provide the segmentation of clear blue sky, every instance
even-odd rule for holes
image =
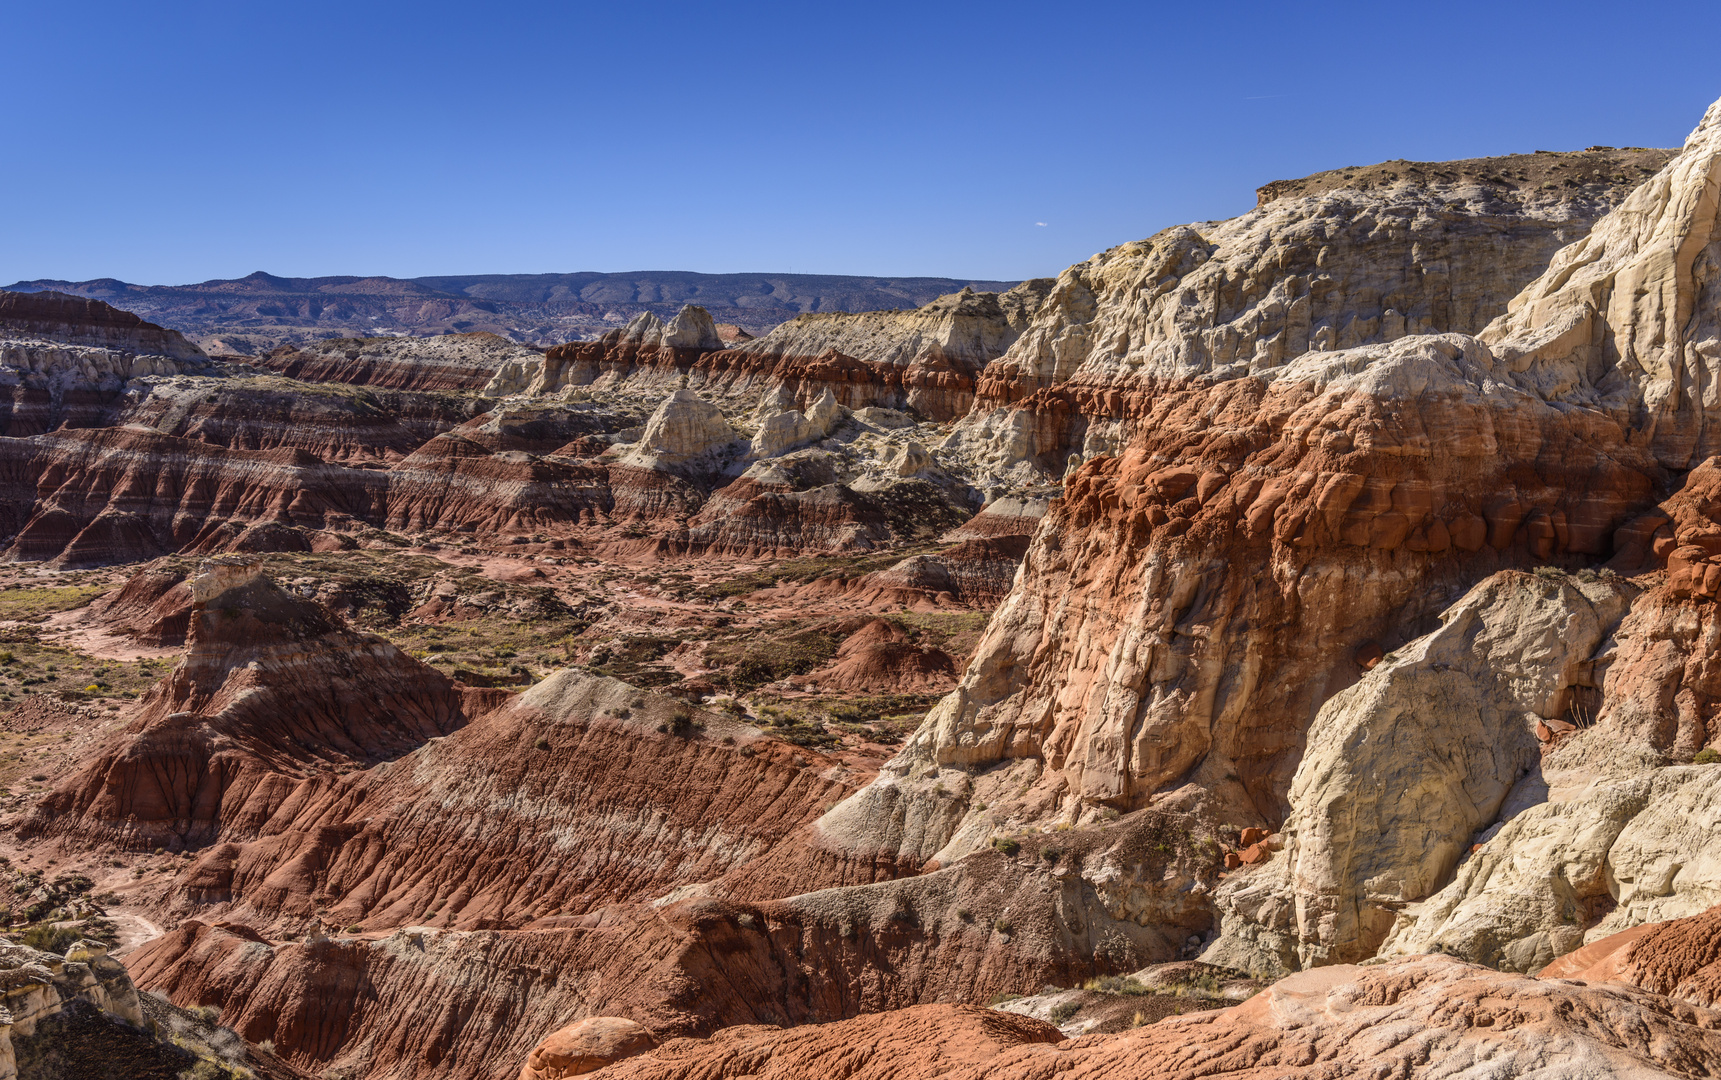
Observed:
[[[1347,164],[1609,145],[1677,145],[1721,91],[1721,6],[1713,3],[1083,3],[671,3],[59,2],[0,0],[6,106],[0,149],[0,282],[42,277],[176,283],[247,274],[430,274],[669,269],[1013,278],[1054,273],[1096,251],[1179,222],[1230,216],[1248,208],[1259,183]]]

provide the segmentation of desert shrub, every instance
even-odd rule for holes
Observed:
[[[62,955],[82,936],[78,931],[67,928],[59,928],[44,924],[31,927],[22,934],[19,940],[21,944],[46,952]]]
[[[1076,1002],[1065,1002],[1051,1008],[1049,1016],[1054,1024],[1062,1024],[1070,1020],[1080,1009],[1081,1005]]]
[[[1706,765],[1721,762],[1721,753],[1712,747],[1705,747],[1696,754],[1693,760],[1695,764]]]
[[[1106,976],[1088,980],[1084,985],[1084,989],[1097,992],[1135,996],[1145,995],[1152,991],[1132,976]]]
[[[1006,837],[997,837],[992,842],[992,846],[998,851],[1007,856],[1014,856],[1020,849],[1020,844],[1013,839]]]
[[[1013,934],[1013,925],[1006,919],[1000,917],[994,921],[993,928],[998,933],[1007,936]]]

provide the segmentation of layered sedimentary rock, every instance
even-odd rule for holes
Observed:
[[[538,351],[492,333],[448,333],[433,337],[336,338],[300,347],[284,346],[259,359],[258,363],[289,378],[307,382],[334,382],[410,391],[477,391],[483,389],[503,367],[529,365],[538,361]]]
[[[539,375],[522,387],[514,374],[502,375],[486,392],[556,393],[570,386],[632,384],[669,388],[684,378],[691,387],[727,400],[750,402],[782,390],[799,408],[808,409],[826,392],[844,407],[909,409],[934,420],[956,419],[971,407],[977,375],[1015,340],[1039,306],[1051,282],[1038,279],[1000,294],[965,291],[940,298],[913,312],[824,313],[799,317],[762,337],[725,349],[705,309],[689,306],[666,325],[647,314],[591,343],[570,343],[547,351]]]
[[[1613,197],[1574,202],[1532,190],[1508,191],[1517,209],[1508,221],[1447,216],[1437,227],[1428,199],[1454,210],[1484,197],[1465,185],[1394,185],[1382,191],[1283,199],[1206,232],[1176,229],[1065,273],[1038,322],[994,367],[1004,398],[1021,393],[1014,418],[1128,417],[1089,452],[1030,546],[1016,592],[1001,606],[959,688],[930,717],[881,782],[833,813],[846,821],[881,820],[902,812],[911,778],[928,763],[978,770],[1027,761],[1043,800],[1081,821],[1099,805],[1139,806],[1190,780],[1277,825],[1285,816],[1291,778],[1320,705],[1361,675],[1360,648],[1390,649],[1423,633],[1471,583],[1502,567],[1602,560],[1647,539],[1641,514],[1651,508],[1671,459],[1630,403],[1652,383],[1634,361],[1535,354],[1519,340],[1510,318],[1488,330],[1486,341],[1454,333],[1400,337],[1442,322],[1476,330],[1570,227]],[[1705,204],[1721,127],[1712,113],[1681,153],[1598,226],[1598,236]],[[1262,305],[1254,291],[1289,288],[1284,262],[1307,256],[1324,269],[1321,302]],[[1445,251],[1462,272],[1435,304],[1422,289],[1407,248]],[[927,826],[902,830],[922,857],[955,858],[985,834]],[[1709,224],[1701,212],[1657,228],[1702,243]],[[1474,264],[1508,236],[1541,254]],[[1413,873],[1411,894],[1439,886],[1439,867]],[[1215,312],[1230,296],[1248,301],[1236,325]],[[1564,282],[1582,259],[1561,253],[1549,273]],[[1135,303],[1147,282],[1160,282],[1155,300]],[[1669,282],[1699,304],[1692,279]],[[1070,387],[1103,389],[1086,405]],[[1339,246],[1329,226],[1344,225],[1351,242]]]
[[[1273,823],[1280,821],[1305,732],[1323,701],[1361,674],[1351,657],[1367,642],[1398,644],[1418,634],[1476,578],[1507,564],[1608,554],[1614,531],[1652,498],[1654,467],[1620,448],[1624,438],[1608,417],[1582,410],[1556,409],[1499,377],[1474,339],[1441,335],[1303,358],[1268,379],[1240,378],[1162,396],[1127,453],[1092,461],[1071,479],[1031,544],[1016,589],[998,610],[958,690],[935,709],[889,773],[906,780],[930,764],[982,771],[1001,763],[1028,762],[1044,797],[1078,820],[1106,805],[1131,808],[1191,779]],[[980,835],[940,854],[951,834],[932,828],[919,837],[921,857],[951,857]]]
[[[714,389],[735,393],[760,381],[785,388],[804,406],[828,390],[843,406],[907,409],[933,420],[949,420],[965,414],[972,405],[975,381],[990,362],[1003,354],[1027,326],[1053,282],[1037,278],[1003,293],[977,293],[970,289],[938,299],[912,312],[826,313],[798,316],[764,336],[702,361],[699,366]]]
[[[1165,1020],[1127,1033],[1064,1041],[1051,1025],[1007,1014],[957,1006],[931,1006],[815,1028],[742,1027],[699,1041],[679,1041],[618,1061],[598,1074],[608,1080],[668,1080],[685,1077],[785,1079],[839,1070],[854,1078],[942,1077],[969,1080],[1049,1080],[1053,1077],[1273,1077],[1298,1080],[1344,1075],[1443,1077],[1475,1072],[1522,1077],[1704,1076],[1721,1050],[1717,1013],[1639,990],[1509,976],[1438,956],[1373,968],[1339,967],[1292,976],[1240,1006]]]
[[[289,818],[340,770],[389,760],[466,724],[463,696],[448,678],[374,636],[351,632],[314,603],[286,594],[259,573],[252,559],[229,557],[209,563],[188,583],[193,603],[185,658],[170,677],[151,691],[133,720],[93,760],[39,803],[21,829],[28,835],[70,836],[85,844],[110,843],[135,849],[200,847],[256,837],[284,807]]]
[[[143,425],[165,434],[236,449],[267,450],[282,448],[304,451],[323,461],[350,464],[381,464],[399,461],[437,435],[470,420],[484,408],[479,402],[452,395],[349,388],[345,385],[303,383],[275,377],[193,378],[132,379],[104,426]]]
[[[1065,270],[1022,336],[979,378],[976,409],[965,419],[955,444],[980,467],[1021,482],[1060,478],[1071,454],[1116,453],[1127,441],[1163,387],[1191,377],[1261,374],[1311,351],[1346,349],[1418,334],[1481,331],[1548,262],[1669,159],[1669,151],[1594,151],[1432,164],[1399,162],[1292,183],[1245,215],[1225,222],[1174,227],[1142,241],[1119,246]]]
[[[373,770],[268,825],[250,845],[207,849],[192,868],[199,900],[190,910],[298,929],[325,914],[331,920],[396,926],[416,923],[463,928],[516,927],[562,914],[579,915],[617,901],[651,897],[714,878],[758,855],[811,818],[821,802],[852,788],[854,779],[803,769],[786,746],[754,743],[750,729],[703,716],[696,730],[685,706],[614,681],[563,670],[447,740],[438,741],[391,767]]]
[[[60,430],[28,439],[0,440],[0,522],[12,540],[4,555],[10,561],[54,560],[58,565],[71,567],[142,561],[170,551],[222,551],[252,525],[270,523],[322,529],[382,518],[389,480],[381,473],[329,465],[301,450],[284,448],[266,451],[235,450],[131,427],[94,430]]]
[[[172,360],[198,362],[206,359],[205,353],[177,331],[169,330],[98,300],[51,291],[28,293],[0,291],[0,337],[24,340],[48,340],[139,356],[161,356]]]
[[[695,866],[675,856],[658,875],[647,845],[677,842],[674,821],[654,825],[690,792],[711,791],[700,769],[651,780],[650,791],[618,805],[606,789],[586,796],[608,813],[566,818],[586,835],[541,825],[539,811],[559,816],[562,800],[502,796],[484,774],[452,772],[439,782],[408,759],[432,800],[484,800],[472,810],[492,818],[506,805],[531,818],[530,832],[507,820],[438,829],[434,801],[390,805],[391,818],[420,818],[418,850],[380,848],[381,831],[357,838],[325,827],[321,844],[341,841],[335,861],[400,860],[372,880],[420,889],[423,903],[437,878],[462,918],[510,902],[521,915],[543,908],[539,894],[555,890],[561,903],[593,905],[581,917],[543,916],[517,930],[450,930],[434,911],[427,926],[393,921],[385,908],[374,906],[364,925],[399,928],[384,936],[269,940],[242,923],[192,918],[132,955],[137,978],[184,1004],[221,1003],[224,1020],[251,1041],[271,1040],[288,1062],[317,1070],[363,1062],[375,1079],[512,1075],[542,1038],[586,1016],[628,1017],[663,1039],[755,1023],[813,1023],[975,994],[987,996],[1129,970],[1170,957],[1202,913],[1186,896],[1195,859],[1156,850],[1154,836],[1175,837],[1181,821],[1145,835],[1120,827],[1102,834],[1062,838],[1069,862],[1054,863],[1040,852],[991,853],[966,865],[903,879],[789,895],[832,877],[804,862],[782,878],[740,867],[707,886],[677,889],[651,903],[602,902],[613,889],[658,889]],[[274,866],[256,900],[325,863],[303,852],[250,846],[233,858],[255,876]],[[610,747],[608,757],[642,779],[653,758],[666,765],[679,736],[646,737],[644,755]],[[741,782],[735,809],[779,815],[796,799],[773,783],[749,795]],[[490,864],[494,840],[548,844],[547,859]],[[729,856],[706,822],[703,849],[682,853],[706,864]],[[382,900],[375,888],[361,888],[341,907],[339,922]],[[719,811],[720,831],[782,823]],[[725,753],[706,733],[687,746],[688,762]],[[565,852],[594,870],[584,894],[560,891],[585,872]],[[559,790],[573,794],[581,781],[557,765]],[[628,819],[635,804],[653,808],[638,824]],[[418,1025],[399,1022],[408,1015],[443,1018]],[[723,899],[731,891],[780,900]],[[320,890],[340,894],[333,876]],[[491,880],[500,869],[512,883]]]
[[[0,434],[15,437],[37,434],[65,425],[77,428],[105,423],[104,413],[131,379],[208,369],[208,359],[180,335],[98,302],[51,292],[26,294],[0,291]]]

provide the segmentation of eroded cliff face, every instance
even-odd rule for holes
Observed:
[[[1356,651],[1372,641],[1390,647],[1413,637],[1477,578],[1504,566],[1607,555],[1616,531],[1653,499],[1654,463],[1629,452],[1617,424],[1603,414],[1557,409],[1500,377],[1474,339],[1442,335],[1302,358],[1271,379],[1240,378],[1163,395],[1128,452],[1092,462],[1070,479],[1030,546],[1016,589],[999,609],[959,689],[937,708],[889,772],[903,783],[930,764],[982,771],[1014,761],[1031,763],[1037,786],[1067,820],[1082,820],[1105,805],[1132,809],[1186,779],[1222,792],[1274,824],[1281,820],[1306,730],[1324,701],[1357,678]],[[930,858],[952,837],[933,829],[921,841]],[[984,838],[966,837],[949,854]]]
[[[1519,190],[1517,227],[1543,239],[1552,265],[1483,330],[1533,264],[1467,265],[1431,306],[1398,260],[1429,207],[1395,216],[1381,200],[1431,198],[1427,185],[1266,201],[1255,213],[1208,230],[1182,229],[1109,253],[1062,276],[1038,323],[991,369],[1016,418],[1080,417],[1094,457],[1067,477],[964,679],[875,783],[823,819],[826,840],[841,851],[896,851],[948,863],[986,842],[998,826],[957,820],[925,797],[934,769],[1013,777],[1006,817],[1081,823],[1103,811],[1163,803],[1188,784],[1286,834],[1256,856],[1267,861],[1218,892],[1226,935],[1208,955],[1258,971],[1367,958],[1389,938],[1440,947],[1489,963],[1541,963],[1592,934],[1714,903],[1706,865],[1681,873],[1677,905],[1649,902],[1669,890],[1612,890],[1622,912],[1598,923],[1595,880],[1463,943],[1440,929],[1497,863],[1578,858],[1580,824],[1544,844],[1526,839],[1538,821],[1591,812],[1524,783],[1541,769],[1541,747],[1604,714],[1606,727],[1649,755],[1693,752],[1711,738],[1701,717],[1706,670],[1677,663],[1661,639],[1699,632],[1706,616],[1673,603],[1709,590],[1708,522],[1697,520],[1711,482],[1657,510],[1708,430],[1703,397],[1672,393],[1676,361],[1688,387],[1703,385],[1700,339],[1714,303],[1704,290],[1721,144],[1721,111],[1712,110],[1681,150],[1574,246],[1551,252],[1570,204]],[[1315,253],[1330,306],[1249,303],[1242,323],[1220,319],[1231,295],[1252,296],[1223,244],[1252,265],[1280,268],[1326,227],[1290,220],[1338,197],[1351,242]],[[1608,582],[1574,589],[1526,581],[1572,610],[1545,618],[1494,591],[1457,604],[1472,584],[1507,567],[1654,564],[1680,550],[1665,587],[1639,597]],[[1501,234],[1448,221],[1441,241],[1457,267]],[[1582,855],[1640,882],[1653,859],[1599,842]],[[1672,836],[1672,819],[1616,808],[1594,814]],[[1522,642],[1489,656],[1500,634],[1553,635],[1546,657]],[[1391,753],[1425,721],[1441,753]],[[1669,790],[1653,801],[1706,823],[1714,814]],[[1447,745],[1460,721],[1481,723],[1456,757]],[[1499,902],[1476,900],[1492,919],[1513,907],[1498,873]],[[1444,691],[1476,697],[1438,723]],[[1651,285],[1613,301],[1614,282],[1642,278]],[[1417,333],[1443,321],[1481,335]],[[1484,845],[1438,897],[1473,840]],[[957,439],[986,431],[979,407]],[[1648,778],[1613,777],[1641,797]],[[1347,691],[1386,652],[1383,668]]]
[[[1257,209],[1229,221],[1173,227],[1145,240],[1111,249],[1064,271],[1021,338],[979,378],[976,407],[960,427],[952,447],[1010,482],[1061,478],[1069,456],[1120,453],[1161,394],[1188,379],[1264,375],[1306,353],[1346,349],[1428,333],[1478,333],[1563,249],[1669,160],[1668,151],[1588,151],[1425,165],[1399,162],[1268,186]]]
[[[1002,293],[977,293],[969,288],[910,311],[808,314],[790,320],[763,337],[725,348],[707,311],[691,304],[667,324],[648,313],[590,343],[574,343],[549,349],[538,368],[502,369],[485,393],[555,393],[578,386],[632,386],[671,390],[681,383],[744,408],[770,394],[787,393],[789,407],[810,408],[827,391],[843,407],[908,409],[929,420],[946,421],[962,416],[972,405],[976,380],[982,370],[1017,338],[1042,302],[1051,282],[1040,278]]]
[[[15,437],[34,435],[63,426],[88,427],[103,425],[116,398],[133,381],[146,377],[210,371],[209,358],[180,335],[97,301],[50,292],[25,294],[0,291],[0,435]]]
[[[282,346],[257,361],[267,369],[300,381],[354,384],[409,391],[474,391],[484,389],[500,369],[535,364],[540,352],[492,333],[453,333],[430,337],[337,338],[302,347]]]

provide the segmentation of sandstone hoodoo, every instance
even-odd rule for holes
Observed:
[[[841,305],[806,278],[725,294],[699,275],[247,280],[160,291],[86,282],[165,325],[78,295],[0,294],[0,727],[0,910],[15,987],[0,1052],[21,1077],[68,1046],[127,1045],[139,1074],[383,1080],[970,1076],[1709,1075],[1721,1059],[1717,927],[1721,914],[1721,440],[1717,420],[1721,102],[1676,150],[1608,149],[1346,168],[1266,185],[1241,217],[1172,227],[1030,282],[853,283]]]

